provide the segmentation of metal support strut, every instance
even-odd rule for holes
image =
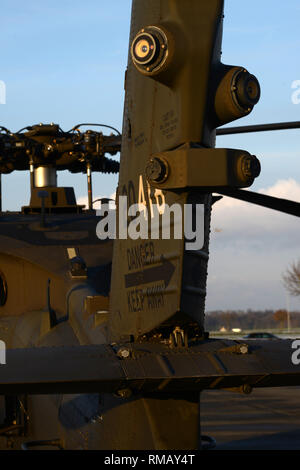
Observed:
[[[87,176],[88,194],[88,209],[91,210],[93,209],[93,203],[92,184],[92,174],[91,165],[88,161],[87,166]]]

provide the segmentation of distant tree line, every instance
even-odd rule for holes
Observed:
[[[261,311],[249,310],[245,311],[241,310],[236,311],[232,310],[224,311],[213,311],[206,313],[205,322],[205,327],[207,331],[219,331],[223,329],[230,331],[234,328],[239,328],[242,330],[254,330],[283,329],[287,329],[289,320],[290,329],[300,328],[300,311],[298,312],[294,311],[289,313],[289,319],[288,318],[288,312],[282,309],[280,310],[269,310]]]

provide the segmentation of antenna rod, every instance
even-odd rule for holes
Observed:
[[[218,136],[245,133],[259,132],[279,130],[283,130],[300,129],[300,121],[293,121],[295,122],[276,123],[256,125],[243,126],[237,127],[232,127],[217,129],[216,134]]]

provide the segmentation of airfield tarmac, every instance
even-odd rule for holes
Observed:
[[[300,450],[300,387],[285,387],[281,388],[254,389],[250,395],[244,395],[237,393],[225,391],[206,391],[201,394],[201,432],[214,438],[217,442],[216,450]]]

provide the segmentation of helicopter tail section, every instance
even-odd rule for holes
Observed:
[[[110,308],[110,332],[112,341],[147,336],[166,338],[177,328],[181,328],[185,335],[203,337],[212,191],[218,188],[249,187],[260,170],[259,161],[244,150],[214,149],[216,127],[249,114],[259,99],[260,89],[257,79],[242,67],[228,66],[221,63],[221,51],[223,12],[223,0],[204,1],[189,0],[188,4],[179,0],[133,0],[128,66],[125,82],[125,100],[119,182],[117,195],[118,231],[114,246]]]

